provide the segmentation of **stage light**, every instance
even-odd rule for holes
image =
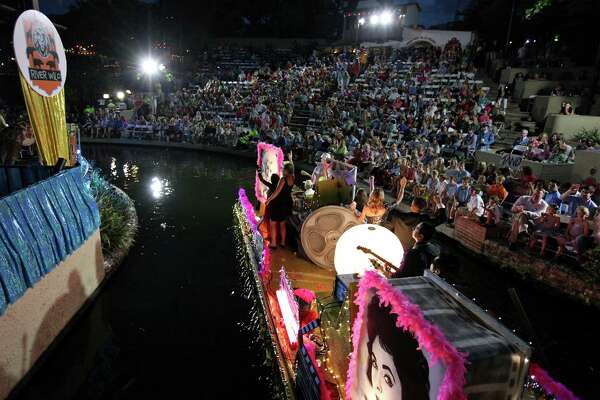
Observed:
[[[158,65],[157,61],[151,58],[145,58],[141,63],[141,69],[143,73],[149,76],[151,76],[157,73],[159,69],[159,65]]]
[[[374,269],[371,262],[372,259],[377,260],[377,258],[367,254],[363,251],[356,248],[359,246],[366,248],[388,261],[397,268],[400,266],[404,255],[404,251],[401,243],[397,236],[389,230],[381,226],[366,224],[362,224],[353,227],[344,232],[338,240],[336,244],[334,259],[335,268],[338,275],[357,273],[362,276],[365,271]]]
[[[392,23],[393,21],[393,16],[392,12],[388,10],[384,10],[380,15],[380,18],[379,18],[382,25],[388,25]]]
[[[109,99],[110,97],[110,95],[106,93],[102,95],[103,99]]]
[[[381,17],[377,14],[372,14],[369,19],[369,23],[372,25],[376,25],[379,24],[380,18]]]
[[[122,91],[118,91],[116,94],[117,99],[122,100],[125,98],[125,93]]]
[[[364,17],[362,17],[358,19],[358,24],[360,25],[364,25],[366,21]]]

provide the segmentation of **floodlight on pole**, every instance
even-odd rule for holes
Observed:
[[[125,93],[122,91],[118,91],[116,94],[117,99],[122,101],[125,97]]]
[[[145,74],[149,76],[151,76],[157,73],[159,69],[159,65],[157,61],[149,57],[142,60],[140,67],[141,65],[141,71]]]
[[[393,21],[393,16],[392,12],[388,10],[385,10],[381,12],[379,19],[381,24],[384,25],[388,25],[392,23]]]
[[[369,17],[369,22],[371,25],[375,25],[379,24],[380,20],[380,16],[378,14],[374,14]]]

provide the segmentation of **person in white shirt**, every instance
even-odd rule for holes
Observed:
[[[478,191],[475,187],[471,187],[471,191],[470,198],[467,204],[467,209],[470,215],[478,218],[483,216],[485,209],[485,205],[483,200]]]
[[[512,250],[517,241],[519,233],[527,231],[528,227],[533,225],[533,221],[546,212],[548,205],[543,199],[545,192],[543,189],[538,189],[530,196],[522,196],[517,199],[512,208],[513,218],[509,240],[509,244]]]

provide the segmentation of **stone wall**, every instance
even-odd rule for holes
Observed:
[[[548,134],[559,133],[568,141],[572,141],[577,133],[582,129],[600,129],[600,117],[596,116],[580,115],[568,115],[552,114],[547,117],[544,129]]]
[[[535,96],[534,103],[531,112],[533,118],[536,122],[540,123],[544,121],[549,114],[559,114],[561,110],[561,104],[564,102],[570,102],[576,110],[581,104],[581,96],[574,96],[570,97],[564,96]]]

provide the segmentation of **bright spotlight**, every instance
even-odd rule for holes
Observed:
[[[364,17],[362,17],[358,19],[358,24],[360,25],[364,25],[366,21]]]
[[[378,14],[374,14],[369,17],[369,22],[371,25],[375,25],[379,24],[380,20],[380,16]]]
[[[132,94],[131,90],[127,89],[125,92],[126,94],[131,95]]]
[[[147,58],[142,61],[141,65],[141,69],[144,74],[151,76],[157,73],[159,69],[159,65],[158,65],[157,61],[151,58]]]
[[[380,18],[379,18],[382,25],[389,25],[393,20],[393,15],[391,11],[387,10],[386,10],[381,13]]]
[[[167,68],[166,67],[164,64],[160,64],[158,67],[158,70],[162,72],[163,71]]]
[[[110,97],[111,96],[107,93],[106,93],[104,94],[103,95],[103,99],[109,99]]]
[[[122,91],[118,91],[116,94],[117,99],[119,100],[123,100],[125,97],[125,93]]]

